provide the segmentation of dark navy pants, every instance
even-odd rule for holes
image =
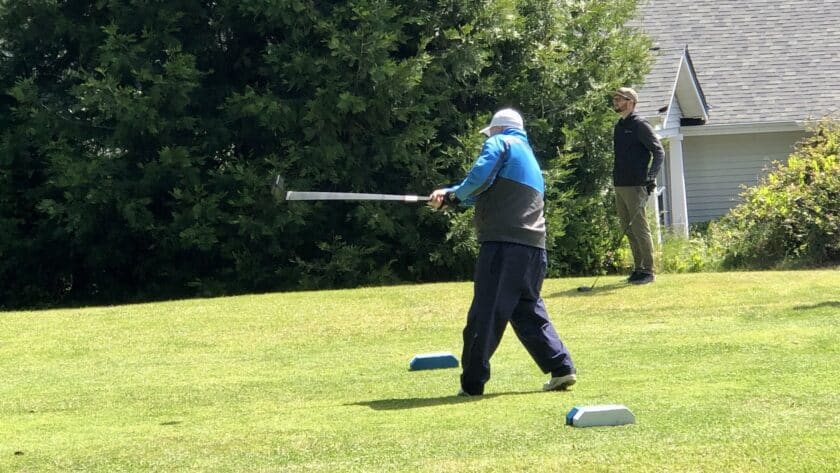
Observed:
[[[490,359],[500,343],[508,321],[521,342],[543,372],[561,376],[574,372],[574,367],[570,354],[560,339],[549,318],[540,294],[547,267],[547,258],[545,249],[504,242],[483,242],[480,249],[474,275],[474,295],[463,333],[464,344],[461,361],[462,365],[461,388],[471,395],[483,395],[485,383],[490,379]]]

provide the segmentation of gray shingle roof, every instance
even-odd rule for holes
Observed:
[[[648,119],[655,117],[668,122],[667,126],[673,126],[670,120],[676,120],[678,125],[681,118],[694,119],[701,123],[707,120],[708,107],[706,103],[702,88],[697,80],[690,54],[687,49],[657,49],[654,53],[654,61],[651,71],[647,74],[644,85],[640,90],[640,101],[635,110]],[[676,108],[672,102],[672,98],[676,98]]]
[[[638,90],[640,97],[636,110],[641,116],[650,117],[658,114],[660,108],[668,105],[673,94],[675,82],[683,54],[683,48],[670,48],[654,52],[654,61],[650,71],[646,76],[643,86]]]
[[[688,47],[698,79],[710,108],[708,124],[724,125],[809,120],[840,112],[840,0],[649,0],[640,2],[638,17],[634,23],[650,35],[662,52]],[[646,80],[645,89],[652,96],[662,85],[666,71],[655,68]]]

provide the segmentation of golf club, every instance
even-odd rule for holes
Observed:
[[[635,221],[637,217],[641,214],[647,203],[647,197],[636,210],[636,211],[632,218],[628,222],[623,229],[619,237],[619,243],[623,237]],[[588,292],[592,291],[602,275],[598,274],[590,286],[581,286],[577,288],[577,292]]]
[[[272,179],[271,186],[271,191],[274,197],[278,202],[289,201],[390,201],[413,202],[424,202],[429,200],[429,196],[417,195],[382,194],[370,193],[334,192],[294,191],[286,190],[284,182],[281,176],[277,175]]]

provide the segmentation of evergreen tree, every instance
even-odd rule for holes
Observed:
[[[273,203],[266,184],[273,173],[283,174],[290,189],[422,193],[459,178],[475,157],[482,138],[476,134],[495,109],[510,105],[522,110],[535,148],[547,171],[553,275],[599,269],[610,233],[604,231],[612,116],[607,101],[611,88],[638,81],[646,63],[645,40],[623,26],[634,6],[632,1],[439,1],[175,0],[161,3],[136,0],[62,1],[25,0],[0,3],[0,282],[0,305],[10,306],[65,301],[108,301],[461,278],[471,275],[474,246],[465,211],[451,219],[418,206],[371,203]]]

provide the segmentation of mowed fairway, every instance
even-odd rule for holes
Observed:
[[[540,392],[545,379],[509,329],[492,363],[493,375],[483,398],[457,398],[459,369],[408,372],[409,359],[417,353],[451,351],[460,357],[461,331],[472,292],[471,283],[458,283],[274,294],[108,307],[26,312],[0,312],[0,472],[90,471],[401,472],[668,472],[835,472],[840,468],[840,270],[662,275],[654,285],[627,288],[618,277],[602,277],[593,293],[575,292],[592,278],[548,280],[543,291],[551,316],[577,363],[579,381],[570,392]],[[564,414],[575,405],[624,403],[636,414],[636,425],[576,429],[564,425]]]

